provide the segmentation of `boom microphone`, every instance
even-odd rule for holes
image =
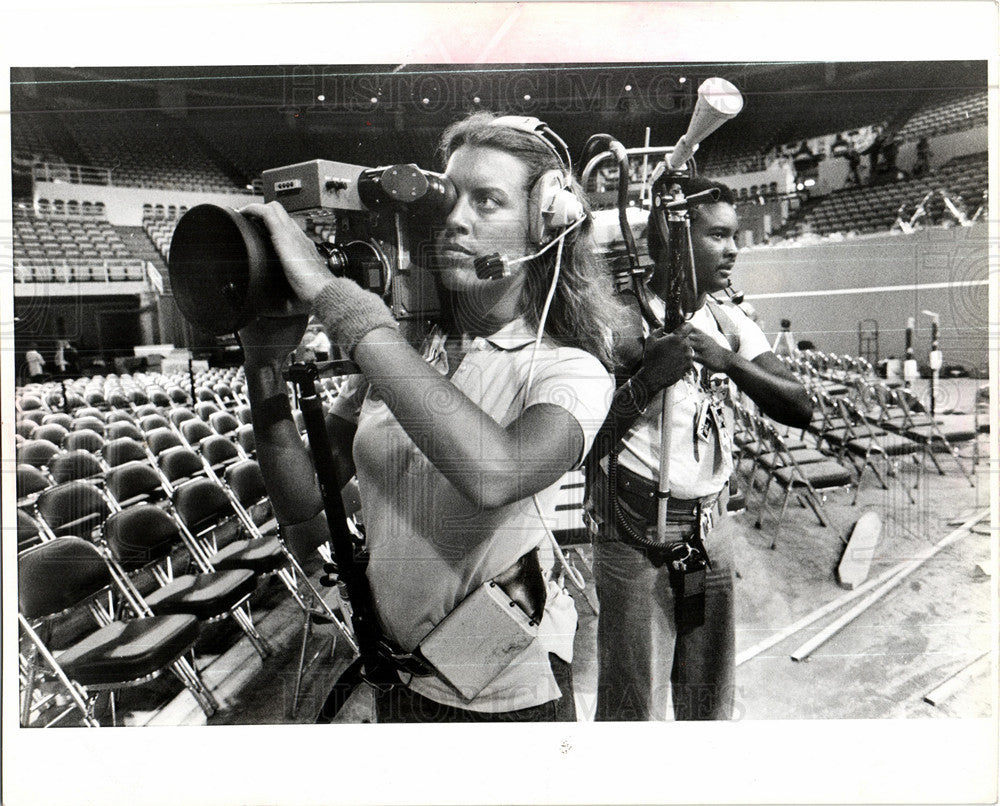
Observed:
[[[743,107],[743,98],[738,89],[730,82],[720,77],[713,77],[704,81],[698,88],[698,97],[694,111],[686,133],[679,139],[672,152],[665,160],[670,171],[679,171],[693,155],[699,143],[721,126],[725,122],[739,114]]]

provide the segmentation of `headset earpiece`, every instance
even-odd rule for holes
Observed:
[[[529,237],[532,243],[540,246],[552,240],[560,230],[577,222],[584,216],[584,208],[582,202],[570,187],[570,181],[563,171],[552,169],[544,173],[535,183],[529,195],[528,203],[529,221]]]

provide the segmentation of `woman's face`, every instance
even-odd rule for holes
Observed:
[[[507,152],[490,147],[465,145],[459,147],[450,158],[445,172],[456,188],[457,200],[436,240],[436,273],[443,286],[449,290],[460,292],[478,289],[500,282],[496,280],[479,280],[473,264],[476,258],[498,253],[512,260],[530,254],[527,189],[528,181],[528,168],[521,160]]]

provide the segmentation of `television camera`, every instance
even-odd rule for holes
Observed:
[[[262,176],[264,202],[277,201],[296,219],[311,238],[334,275],[349,277],[365,288],[384,297],[398,320],[426,319],[438,311],[438,302],[432,278],[418,267],[430,244],[433,227],[442,221],[455,204],[455,188],[447,177],[407,164],[370,168],[327,160],[314,160],[263,171]],[[293,296],[263,223],[224,206],[205,204],[192,207],[178,222],[171,241],[168,265],[176,303],[187,321],[216,336],[234,332],[259,315],[283,316],[292,313]]]

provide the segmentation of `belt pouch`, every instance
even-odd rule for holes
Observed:
[[[468,701],[473,699],[538,637],[538,624],[494,581],[490,580],[473,591],[424,638],[419,647],[421,653],[434,667],[440,675]]]

